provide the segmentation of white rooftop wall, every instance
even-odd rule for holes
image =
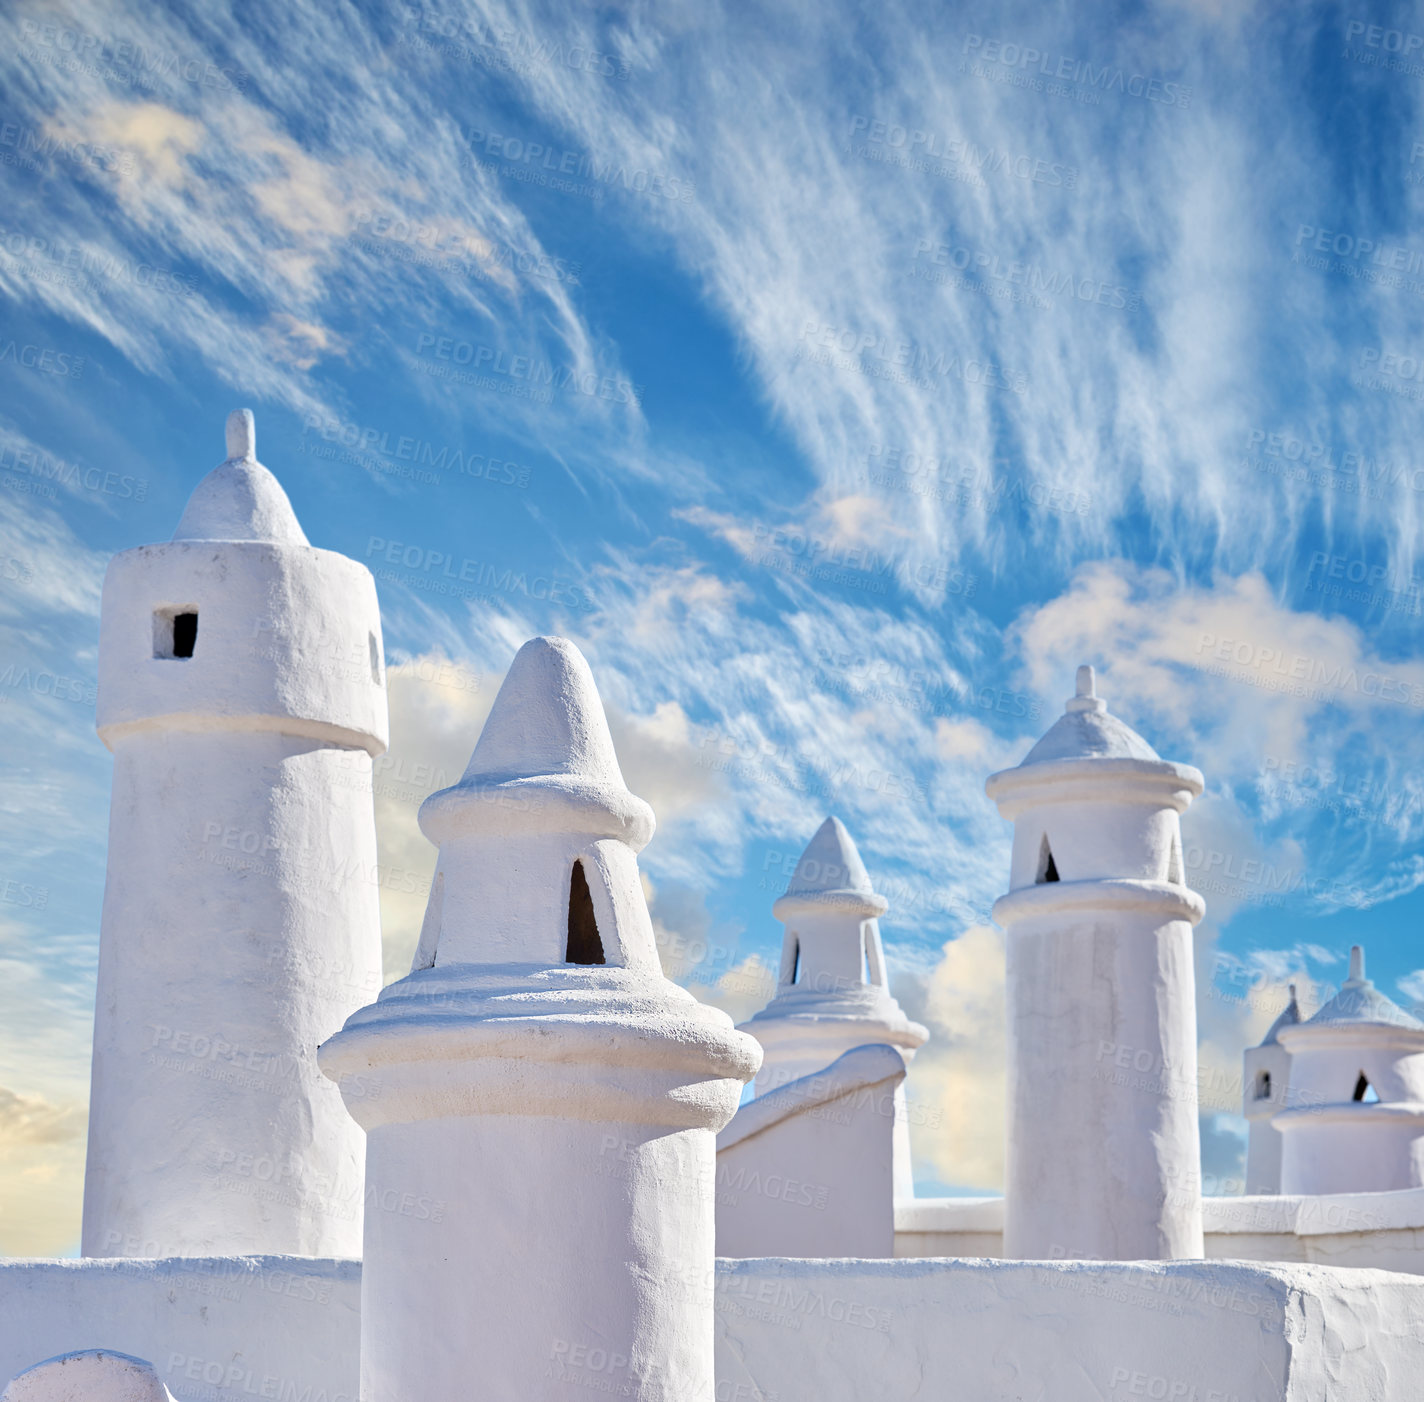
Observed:
[[[1320,1402],[1325,1399],[1416,1402],[1424,1364],[1424,1280],[1381,1271],[1216,1262],[1140,1263],[1009,1263],[966,1260],[824,1261],[764,1259],[716,1262],[715,1280],[716,1402],[846,1402],[923,1397],[972,1398],[976,1402],[1124,1402],[1139,1397],[1207,1402]],[[0,1382],[57,1353],[98,1346],[149,1358],[177,1402],[356,1402],[359,1263],[267,1258],[240,1260],[13,1262],[0,1264]],[[568,1396],[617,1395],[618,1370],[591,1340],[579,1340],[547,1360],[560,1363]]]

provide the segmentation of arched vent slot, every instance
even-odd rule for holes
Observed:
[[[411,971],[433,967],[436,963],[443,915],[444,871],[437,869],[433,881]]]
[[[1035,885],[1050,882],[1059,882],[1060,878],[1053,855],[1050,849],[1048,838],[1046,832],[1042,839]]]
[[[380,685],[381,679],[380,654],[378,643],[373,633],[368,632],[368,652],[372,682]]]
[[[799,938],[793,937],[793,942],[789,981],[793,985],[800,981],[800,949]]]
[[[591,896],[581,861],[575,861],[572,868],[569,901],[566,958],[566,963],[580,965],[602,965],[606,963],[602,942],[598,929]]]
[[[1356,1084],[1353,1096],[1354,1102],[1377,1103],[1379,1098],[1362,1070]]]
[[[881,987],[886,986],[880,945],[874,934],[872,923],[867,921],[862,924],[864,957],[866,970],[866,981],[873,986]]]
[[[1256,1084],[1256,1094],[1256,1100],[1269,1099],[1271,1092],[1271,1077],[1269,1071],[1264,1070],[1258,1073]]]

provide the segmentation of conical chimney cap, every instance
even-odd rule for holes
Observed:
[[[587,662],[575,644],[561,637],[535,637],[519,650],[500,688],[460,783],[430,796],[420,811],[421,829],[437,844],[456,831],[566,831],[621,838],[639,851],[651,837],[655,825],[651,808],[627,789],[617,759],[603,706]]]
[[[547,775],[577,776],[598,783],[625,786],[605,715],[588,663],[576,646],[565,638],[534,637],[519,649],[496,698],[461,781],[493,781]]]
[[[801,855],[786,891],[773,906],[773,914],[780,920],[808,907],[841,909],[862,917],[877,917],[887,911],[888,903],[873,890],[869,876],[854,842],[845,826],[837,817],[826,818]]]

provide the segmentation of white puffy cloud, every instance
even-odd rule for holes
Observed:
[[[991,1194],[1002,1191],[1004,1166],[1005,1092],[1004,954],[1002,933],[992,927],[979,925],[946,943],[935,966],[917,979],[895,975],[892,951],[892,986],[909,1015],[927,1025],[931,1039],[917,1052],[905,1084],[910,1108],[911,1141],[917,1179]]]
[[[387,682],[390,713],[390,749],[374,761],[373,774],[381,888],[381,912],[387,981],[407,973],[419,934],[436,859],[436,849],[420,831],[417,820],[419,806],[431,793],[459,782],[498,688],[498,680],[438,649],[387,663]]]
[[[82,1103],[56,1103],[36,1095],[21,1095],[0,1086],[0,1254],[12,1256],[57,1255],[77,1248],[80,1229],[86,1115]]]

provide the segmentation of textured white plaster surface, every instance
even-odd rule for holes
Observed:
[[[1099,1402],[1155,1396],[1210,1402],[1414,1401],[1424,1369],[1424,1280],[1386,1272],[1219,1262],[1127,1263],[751,1259],[715,1263],[716,1398],[827,1402],[944,1397],[989,1402]],[[88,1346],[148,1357],[178,1402],[239,1402],[261,1396],[284,1402],[356,1402],[360,1263],[276,1258],[151,1261],[14,1261],[0,1264],[0,1384],[42,1359]],[[559,1341],[562,1372],[514,1395],[477,1382],[473,1395],[554,1398],[612,1394],[624,1368],[606,1342],[568,1337]],[[472,1355],[470,1370],[487,1380],[481,1358]]]
[[[179,1402],[239,1402],[259,1396],[285,1402],[357,1402],[360,1268],[358,1261],[268,1256],[194,1259],[16,1260],[0,1262],[0,1385],[40,1361],[79,1350],[103,1349],[151,1360],[160,1380]]]
[[[1083,667],[1065,713],[1019,767],[989,777],[986,791],[1014,826],[1011,889],[994,907],[994,918],[1006,931],[1008,1101],[1005,1255],[1022,1259],[1066,1257],[1114,1260],[1189,1258],[1202,1254],[1192,927],[1204,913],[1203,901],[1183,884],[1179,815],[1204,785],[1197,770],[1161,760],[1096,698],[1091,668]]]
[[[1290,1059],[1291,1101],[1271,1122],[1282,1138],[1281,1191],[1293,1194],[1328,1194],[1387,1191],[1424,1186],[1424,1025],[1380,993],[1365,976],[1363,948],[1352,947],[1350,971],[1339,992],[1307,1021],[1280,1029],[1279,1041]],[[1355,1100],[1362,1077],[1377,1100]]]
[[[1369,1268],[1424,1275],[1424,1188],[1393,1192],[1314,1196],[1269,1195],[1202,1199],[1205,1254],[1210,1259],[1308,1263]],[[895,1255],[908,1258],[962,1256],[1003,1257],[1004,1198],[923,1198],[896,1201]]]
[[[717,1397],[857,1402],[873,1399],[965,1398],[980,1402],[1124,1402],[1140,1397],[1196,1402],[1413,1402],[1424,1374],[1424,1280],[1382,1272],[1216,1262],[1132,1263],[925,1261],[804,1261],[769,1259],[720,1263],[717,1285]]]
[[[829,816],[814,835],[798,861],[786,891],[773,905],[773,914],[785,925],[778,987],[770,1003],[740,1028],[757,1038],[765,1054],[754,1088],[757,1097],[824,1069],[853,1048],[879,1042],[897,1048],[907,1066],[928,1035],[925,1027],[909,1019],[889,991],[885,954],[877,917],[887,912],[887,901],[875,892],[852,837],[839,819]],[[913,1194],[913,1171],[903,1085],[896,1092],[893,1169],[897,1194]]]
[[[1282,1137],[1271,1121],[1277,1112],[1291,1103],[1289,1054],[1278,1040],[1281,1031],[1300,1022],[1300,1012],[1296,995],[1296,986],[1291,984],[1287,1005],[1274,1021],[1259,1045],[1244,1050],[1242,1086],[1243,1114],[1249,1123],[1245,1183],[1246,1194],[1277,1194],[1281,1187]]]
[[[1004,1201],[1002,1197],[957,1197],[953,1198],[897,1198],[894,1208],[895,1232],[894,1255],[899,1258],[953,1257],[1003,1258]]]
[[[174,1402],[150,1362],[109,1351],[93,1350],[68,1354],[42,1362],[13,1379],[0,1397],[0,1402]]]
[[[893,1163],[896,1094],[905,1076],[904,1061],[895,1047],[882,1044],[851,1049],[824,1070],[778,1088],[743,1105],[718,1137],[716,1237],[718,1256],[885,1257],[894,1254]]]
[[[415,970],[354,1015],[321,1050],[322,1069],[343,1084],[348,1108],[368,1133],[368,1190],[444,1206],[442,1213],[367,1213],[364,1252],[362,1402],[464,1402],[477,1370],[481,1394],[494,1398],[582,1397],[590,1386],[647,1402],[712,1402],[712,1280],[714,1231],[714,1134],[730,1119],[762,1053],[726,1016],[663,978],[635,861],[653,826],[651,809],[626,790],[588,664],[572,643],[538,637],[515,657],[461,782],[425,801],[421,826],[441,850]],[[583,865],[604,963],[569,964],[573,863]],[[375,1081],[379,1095],[352,1095],[358,1077]]]
[[[1243,1054],[1243,1113],[1248,1122],[1248,1140],[1245,1183],[1247,1194],[1276,1194],[1281,1188],[1282,1136],[1272,1123],[1275,1113],[1286,1107],[1290,1091],[1290,1056],[1281,1045],[1274,1042],[1245,1050]]]
[[[89,1256],[151,1256],[267,1252],[355,1255],[360,1249],[363,1139],[315,1062],[316,1046],[380,988],[379,894],[370,759],[386,746],[386,702],[374,581],[360,564],[307,545],[276,478],[248,455],[216,468],[195,491],[178,533],[202,536],[124,552],[111,563],[102,601],[98,711],[100,734],[115,756],[96,1007],[83,1241]],[[192,657],[159,656],[175,611],[198,612]],[[229,451],[251,452],[251,422],[229,423]]]

